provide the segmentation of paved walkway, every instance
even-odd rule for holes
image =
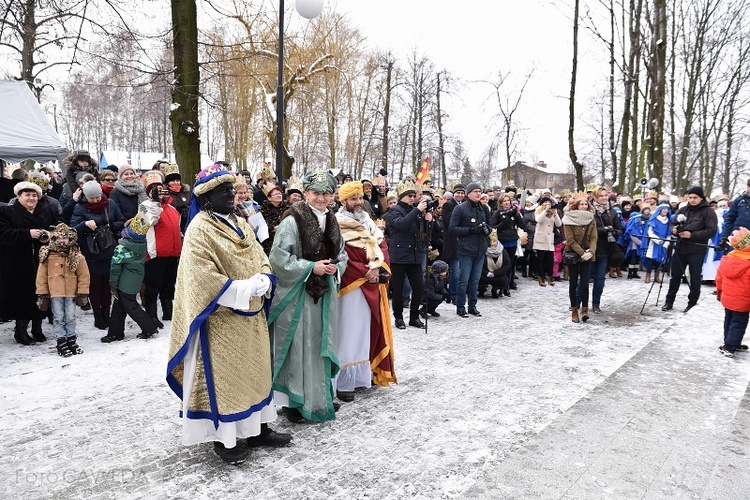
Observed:
[[[690,312],[680,319],[591,392],[542,431],[527,441],[473,486],[466,495],[471,498],[546,499],[626,499],[701,498],[722,500],[750,498],[750,361],[750,352],[729,360],[718,355],[716,336],[696,329],[692,336],[684,333],[702,318]]]

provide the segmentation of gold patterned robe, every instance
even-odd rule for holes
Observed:
[[[201,212],[189,223],[178,270],[169,353],[167,380],[171,388],[183,401],[183,443],[188,444],[218,440],[232,448],[236,439],[260,433],[260,423],[275,419],[271,388],[271,353],[263,297],[250,297],[247,310],[258,313],[250,316],[217,304],[219,298],[234,280],[245,280],[259,273],[272,273],[269,262],[249,225],[240,217],[236,224],[244,234],[244,239],[227,224]],[[191,380],[186,413],[184,385]]]

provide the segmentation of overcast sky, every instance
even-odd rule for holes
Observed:
[[[567,171],[569,167],[567,138],[568,118],[568,99],[572,53],[572,27],[569,17],[572,13],[566,5],[546,0],[499,1],[465,0],[461,2],[442,0],[337,0],[326,6],[347,15],[362,31],[372,47],[389,48],[403,61],[415,47],[429,57],[439,70],[445,69],[461,81],[453,88],[457,93],[450,109],[449,130],[461,133],[469,149],[470,160],[475,164],[493,136],[499,131],[499,125],[490,126],[491,119],[498,111],[493,88],[480,80],[495,80],[499,71],[511,71],[510,94],[516,93],[529,70],[535,70],[517,112],[518,125],[524,129],[519,140],[517,159],[529,162],[544,160],[552,171]],[[585,66],[593,54],[604,49],[594,45],[592,53],[582,49],[579,80],[578,128],[583,131],[589,111],[586,104],[598,87],[602,89],[607,66]],[[592,46],[590,34],[582,30],[578,33],[585,45]]]

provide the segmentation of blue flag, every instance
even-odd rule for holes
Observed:
[[[102,153],[100,157],[99,166],[101,171],[102,170],[107,169],[108,165],[108,164],[104,155],[104,153]]]

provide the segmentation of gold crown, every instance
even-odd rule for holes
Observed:
[[[271,192],[275,189],[277,189],[281,192],[281,188],[278,185],[269,183],[270,184],[265,184],[262,188],[263,193],[268,197]]]
[[[175,174],[180,175],[179,165],[175,164],[168,164],[164,172],[165,177],[171,175]]]
[[[288,179],[288,182],[286,192],[288,195],[292,190],[296,190],[300,193],[304,193],[303,185],[300,179],[294,176],[293,176]]]
[[[497,242],[497,229],[492,229],[491,233],[490,231],[489,238],[490,244],[493,244],[496,240]]]
[[[416,193],[417,189],[417,185],[412,181],[408,179],[404,179],[404,180],[400,182],[397,186],[397,195],[400,200],[403,194],[412,191]]]
[[[50,182],[50,178],[43,172],[33,172],[28,176],[28,181],[33,183],[39,186],[44,194],[47,190]]]
[[[150,185],[158,183],[160,184],[164,184],[164,175],[160,171],[156,170],[150,170],[142,175],[141,181],[145,188],[148,188]]]
[[[151,224],[149,222],[147,215],[143,212],[138,212],[133,218],[129,220],[126,224],[133,233],[137,235],[146,235],[149,229]]]
[[[267,162],[267,163],[264,164],[264,168],[260,171],[258,175],[258,179],[265,181],[276,176],[275,172],[271,169],[271,164]]]

